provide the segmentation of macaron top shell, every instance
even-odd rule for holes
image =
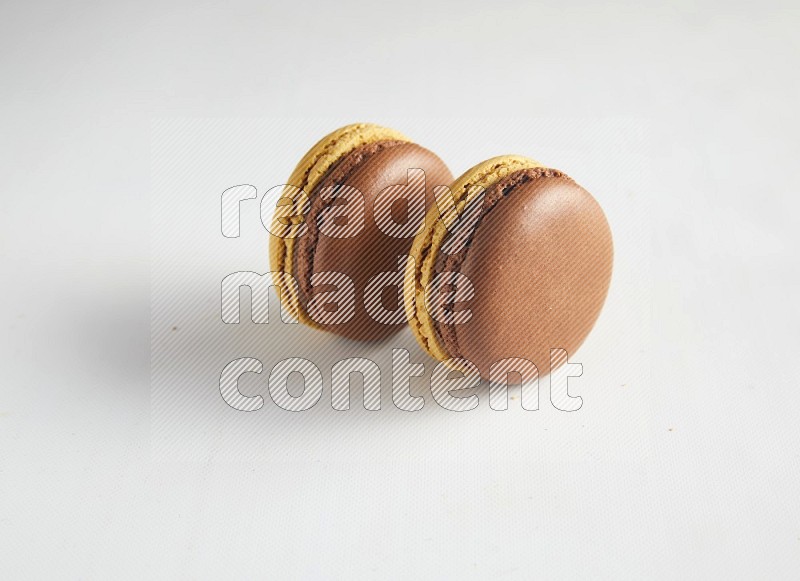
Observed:
[[[440,360],[445,360],[451,357],[437,336],[433,319],[425,307],[424,294],[434,275],[434,262],[439,249],[449,234],[449,230],[468,204],[478,195],[498,180],[512,172],[528,168],[541,167],[538,161],[526,157],[506,155],[489,159],[475,166],[463,174],[443,194],[437,194],[436,204],[431,207],[426,215],[425,230],[416,237],[411,249],[405,277],[404,291],[406,314],[413,333],[422,347],[433,357]]]
[[[426,347],[439,359],[464,358],[475,364],[485,378],[489,378],[491,366],[502,359],[521,358],[534,362],[541,376],[550,372],[550,349],[565,349],[571,356],[584,341],[599,315],[609,288],[613,258],[611,233],[602,210],[592,196],[562,172],[542,167],[531,159],[527,166],[484,180],[485,187],[480,218],[463,250],[449,254],[440,250],[451,232],[437,238],[431,236],[417,281],[429,281],[440,272],[455,271],[468,278],[474,289],[474,297],[461,305],[453,305],[454,310],[470,309],[470,320],[457,324],[444,324],[426,314],[424,303],[414,308],[416,333],[424,337]],[[415,285],[418,295],[423,285],[416,281]],[[411,284],[407,270],[406,286]]]
[[[329,170],[348,153],[361,146],[375,142],[391,140],[409,142],[408,138],[396,130],[366,123],[357,123],[340,128],[319,140],[301,159],[285,184],[293,189],[284,189],[284,197],[291,198],[293,207],[302,207],[303,203],[302,196],[310,196],[319,183]],[[270,266],[273,273],[285,272],[295,275],[292,271],[293,254],[296,238],[287,236],[292,226],[285,225],[279,220],[280,214],[275,212],[270,231],[279,235],[270,235]],[[316,323],[304,313],[299,303],[299,298],[290,287],[284,288],[280,279],[275,275],[275,284],[282,288],[281,300],[292,316],[311,326],[318,327]]]
[[[399,186],[397,197],[402,197],[402,189],[410,180],[409,169],[422,169],[425,173],[425,208],[433,204],[433,186],[451,182],[452,174],[436,155],[392,130],[362,124],[336,131],[316,145],[294,172],[289,184],[300,187],[292,204],[306,203],[307,212],[302,216],[307,228],[302,236],[282,239],[273,235],[271,243],[271,262],[273,272],[291,273],[297,282],[296,288],[282,288],[282,299],[301,322],[354,340],[378,340],[395,333],[405,327],[402,296],[398,297],[396,286],[393,301],[386,292],[377,299],[386,310],[400,309],[397,322],[376,321],[368,310],[367,286],[370,280],[383,273],[402,271],[397,259],[407,257],[413,236],[388,235],[378,227],[373,211],[380,196],[381,204],[394,199],[394,193],[386,193],[389,186]],[[362,195],[364,213],[359,222],[364,226],[352,235],[337,237],[322,232],[323,213],[333,204],[329,194],[340,195],[339,186],[355,189]],[[312,278],[318,273],[342,273],[353,282],[354,303],[345,309],[340,302],[332,313],[325,307],[325,323],[314,317],[314,309],[320,310],[319,299],[309,313],[309,302],[317,293],[334,290],[329,284],[312,285]],[[411,220],[411,212],[394,212],[394,204],[389,204],[393,218],[400,222],[404,219]],[[341,312],[349,312],[348,318],[338,317]],[[417,187],[413,195],[423,192]],[[353,218],[348,215],[346,225]]]

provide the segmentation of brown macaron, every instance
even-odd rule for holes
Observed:
[[[401,289],[403,270],[398,260],[407,256],[415,234],[419,232],[426,212],[433,203],[432,187],[452,181],[452,174],[439,157],[393,130],[370,124],[354,124],[340,129],[323,138],[304,156],[288,181],[272,222],[270,248],[271,269],[283,303],[292,315],[304,323],[354,340],[379,340],[396,333],[406,325]],[[388,281],[390,272],[399,273],[395,285],[380,283]],[[419,204],[409,203],[408,198],[419,200]]]
[[[564,349],[570,356],[580,347],[597,320],[609,289],[613,259],[613,245],[609,226],[601,207],[588,192],[563,173],[521,156],[501,156],[476,165],[452,184],[449,196],[442,197],[439,206],[429,210],[424,231],[415,240],[406,272],[405,289],[407,317],[420,344],[436,359],[453,362],[455,368],[463,358],[473,363],[484,378],[504,381],[506,372],[526,368],[521,362],[532,362],[541,377],[551,372],[551,349]],[[553,360],[553,370],[567,359]]]

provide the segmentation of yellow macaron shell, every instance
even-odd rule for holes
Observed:
[[[285,189],[283,198],[290,198],[292,208],[302,208],[307,197],[313,195],[313,191],[331,168],[348,153],[361,146],[386,140],[411,141],[395,130],[367,123],[359,123],[343,127],[329,134],[316,143],[301,160],[285,184],[290,187]],[[291,287],[285,288],[280,279],[280,272],[297,276],[292,270],[295,238],[274,234],[287,233],[292,229],[292,225],[287,225],[279,220],[286,217],[283,213],[276,211],[271,225],[270,248],[270,265],[276,287],[281,288],[281,301],[292,316],[313,327],[319,327],[302,309],[297,295]]]
[[[431,207],[426,216],[424,229],[414,240],[407,263],[404,282],[404,304],[407,318],[414,334],[421,346],[433,357],[439,360],[449,360],[450,356],[438,339],[433,320],[427,311],[424,300],[425,290],[434,276],[434,267],[441,247],[448,233],[448,229],[471,201],[482,192],[510,173],[520,170],[541,167],[540,163],[530,158],[513,155],[506,155],[487,160],[474,166],[453,182],[449,189],[450,195],[437,195],[437,204]]]

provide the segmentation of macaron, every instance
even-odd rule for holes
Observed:
[[[485,379],[492,379],[505,370],[519,367],[520,359],[533,363],[541,377],[567,361],[564,357],[554,359],[551,370],[551,349],[564,350],[571,357],[589,335],[604,305],[611,279],[613,259],[612,235],[605,214],[593,196],[564,173],[529,158],[509,155],[493,158],[476,165],[459,177],[429,210],[423,230],[414,240],[406,270],[404,295],[407,317],[418,343],[434,358],[452,363],[457,369],[465,359],[474,364]]]
[[[354,340],[381,340],[401,330],[406,325],[402,292],[403,269],[397,260],[407,256],[414,237],[421,229],[428,207],[433,205],[432,187],[450,182],[453,176],[440,158],[395,130],[367,123],[358,123],[341,128],[322,138],[301,159],[285,185],[270,228],[270,262],[274,280],[284,306],[292,316],[305,324]],[[390,272],[399,272],[396,286],[384,288],[375,298],[382,275]],[[425,202],[421,212],[411,212],[413,204],[402,198],[410,190]],[[376,317],[376,303],[385,313],[395,312],[400,316]],[[352,211],[347,213],[337,206],[348,205]],[[382,212],[383,221],[376,219],[376,212]],[[394,220],[390,229],[386,227],[387,220]]]

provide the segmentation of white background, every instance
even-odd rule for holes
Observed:
[[[698,578],[797,578],[800,574],[800,394],[792,367],[800,330],[797,216],[800,82],[800,14],[792,5],[673,2],[661,9],[644,9],[641,2],[603,6],[472,3],[326,6],[295,2],[279,8],[258,3],[58,4],[5,2],[0,9],[0,112],[2,299],[0,432],[0,578]],[[501,447],[504,425],[488,413],[439,415],[430,401],[421,420],[346,412],[329,428],[327,446],[312,446],[322,428],[311,425],[306,441],[287,419],[282,433],[264,417],[264,432],[253,426],[242,446],[281,450],[277,453],[174,459],[151,448],[150,324],[151,270],[160,252],[151,242],[151,122],[172,117],[295,118],[304,131],[280,136],[298,154],[334,122],[364,120],[394,125],[446,157],[454,172],[505,150],[508,140],[474,117],[530,119],[551,129],[546,139],[531,134],[528,154],[558,166],[589,187],[628,179],[623,163],[604,173],[581,161],[587,143],[618,164],[627,154],[650,210],[647,291],[633,302],[649,301],[647,383],[627,382],[610,340],[616,326],[607,310],[579,358],[585,365],[617,380],[583,392],[585,409],[568,415],[545,409],[512,420],[507,445]],[[258,185],[292,169],[281,162],[252,178],[226,179],[195,192],[199,204],[241,181]],[[629,132],[596,131],[601,125],[645,127],[638,143]],[[476,434],[488,421],[498,424],[484,448]],[[380,458],[372,444],[395,437],[396,446]],[[598,200],[613,208],[620,193],[600,188]],[[197,439],[200,451],[213,450],[214,434]],[[186,261],[203,282],[202,256]],[[557,126],[577,141],[559,147]],[[197,397],[207,397],[208,387],[197,381]],[[222,433],[227,424],[218,421],[206,429]],[[570,431],[561,416],[576,418]]]

